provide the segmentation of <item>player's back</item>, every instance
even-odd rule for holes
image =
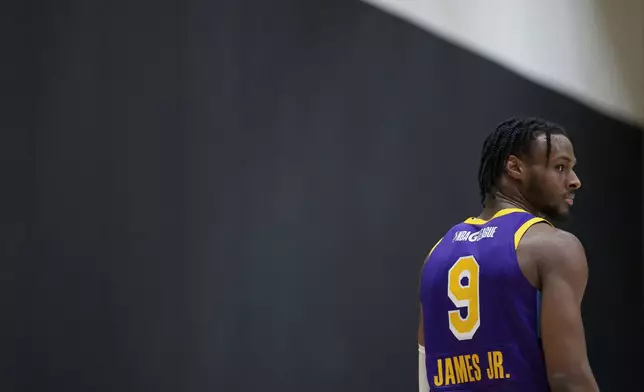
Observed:
[[[516,254],[516,248],[521,237],[530,226],[543,220],[517,208],[499,211],[489,222],[473,217],[451,228],[431,252],[422,270],[420,285],[420,299],[422,304],[427,375],[431,390],[446,391],[502,391],[541,392],[549,390],[539,335],[539,293],[527,280],[520,269]]]

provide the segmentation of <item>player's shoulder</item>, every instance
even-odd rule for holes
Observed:
[[[552,249],[556,250],[560,250],[572,248],[578,250],[579,248],[583,249],[581,242],[575,235],[567,231],[555,227],[544,222],[544,224],[536,224],[529,228],[523,237],[519,246],[525,249],[526,247],[533,248],[549,248],[544,250]]]
[[[551,264],[558,268],[582,269],[586,268],[586,257],[584,248],[578,237],[571,233],[547,224],[539,224],[532,227],[526,232],[519,245],[520,251],[536,261],[547,266]]]

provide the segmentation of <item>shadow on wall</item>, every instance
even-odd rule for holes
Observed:
[[[633,107],[637,108],[640,118],[644,118],[644,5],[644,1],[638,0],[620,1],[620,7],[610,6],[608,2],[602,1],[596,1],[592,3],[598,19],[598,28],[604,30],[608,45],[602,46],[607,50],[612,51],[614,67],[618,67],[618,72],[613,73],[620,79],[614,81],[626,97],[626,102],[632,102]]]
[[[593,3],[606,38],[610,43],[605,48],[612,51],[615,66],[620,70],[614,74],[620,76],[619,85],[624,94],[628,94],[628,99],[637,107],[644,118],[644,22],[644,1],[636,0],[625,1],[618,7],[610,7],[607,2],[597,1]],[[642,294],[644,298],[644,283]]]

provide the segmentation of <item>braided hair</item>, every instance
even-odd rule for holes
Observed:
[[[487,195],[492,195],[498,179],[504,171],[507,160],[510,155],[523,156],[529,155],[532,141],[545,133],[547,145],[547,159],[549,159],[551,151],[551,136],[555,134],[566,135],[565,130],[558,125],[536,118],[511,118],[498,124],[494,132],[487,136],[484,142],[479,167],[479,186],[481,202],[484,206]]]

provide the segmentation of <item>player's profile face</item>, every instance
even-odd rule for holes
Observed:
[[[532,162],[530,166],[530,174],[527,185],[531,203],[539,209],[541,213],[554,220],[566,219],[570,214],[570,210],[574,203],[575,191],[580,188],[581,183],[574,170],[576,159],[571,141],[564,135],[551,135],[551,146],[550,159],[547,160],[547,142],[544,134],[534,141],[532,152]]]

